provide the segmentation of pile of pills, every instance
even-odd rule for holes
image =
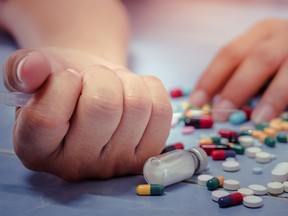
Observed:
[[[246,128],[236,131],[225,128],[218,130],[218,135],[203,137],[197,141],[199,145],[213,160],[223,160],[222,169],[227,172],[237,172],[240,168],[240,164],[237,160],[238,155],[245,155],[256,160],[259,164],[268,163],[277,156],[262,150],[262,145],[266,145],[268,148],[274,148],[277,143],[288,143],[288,137],[287,133],[288,127],[288,112],[268,122],[263,122],[254,126],[253,128]],[[239,181],[235,179],[225,179],[224,176],[213,176],[206,174],[196,176],[198,185],[205,186],[211,193],[212,200],[218,203],[221,208],[242,204],[249,208],[260,208],[263,204],[263,198],[260,196],[268,195],[277,196],[288,191],[288,162],[284,162],[278,164],[271,172],[271,181],[266,186],[258,184],[251,184],[246,187],[241,187]],[[171,128],[180,123],[183,124],[182,135],[191,134],[197,129],[208,129],[213,127],[214,122],[211,114],[213,111],[208,104],[200,108],[184,103],[175,109],[173,116]],[[229,122],[234,125],[239,125],[250,120],[250,116],[252,111],[251,107],[243,107],[245,108],[232,113],[229,118]],[[147,184],[145,185],[139,185],[136,190],[138,195],[164,195],[164,186],[155,184],[151,185]],[[184,143],[175,143],[165,147],[162,153],[166,153],[178,149],[185,149]],[[175,89],[170,92],[171,97],[181,97],[189,94],[187,89]],[[264,172],[260,165],[252,169],[253,174],[260,175]]]

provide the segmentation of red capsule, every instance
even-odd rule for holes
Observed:
[[[213,160],[224,160],[229,157],[234,157],[236,156],[236,152],[233,150],[215,150],[211,152],[211,156]]]
[[[230,147],[226,145],[222,145],[208,144],[201,144],[200,147],[208,154],[206,155],[211,155],[212,151],[217,150],[228,150],[229,148]]]
[[[252,108],[248,106],[246,106],[242,108],[242,111],[245,112],[246,116],[247,116],[247,120],[250,120],[250,117],[252,112]]]
[[[230,194],[226,196],[219,198],[218,203],[220,207],[226,207],[238,205],[242,203],[243,201],[243,195],[241,193],[237,192],[237,193]]]
[[[178,149],[184,149],[184,147],[183,143],[179,142],[177,142],[177,143],[166,146],[161,153],[163,154],[164,153]]]
[[[193,118],[189,118],[185,119],[185,125],[188,126],[192,126],[199,129],[203,129],[212,128],[214,122],[212,116],[210,115],[201,115],[203,116]]]
[[[183,91],[181,89],[177,88],[173,89],[170,91],[170,96],[174,98],[181,97],[183,96]]]

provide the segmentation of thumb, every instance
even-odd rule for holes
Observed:
[[[19,50],[14,52],[10,57],[4,64],[3,69],[3,78],[5,86],[8,90],[13,91],[17,91],[25,93],[34,93],[44,82],[51,73],[52,70],[50,64],[49,60],[43,53],[39,51],[26,50],[22,49],[24,50]]]

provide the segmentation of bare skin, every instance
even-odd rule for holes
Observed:
[[[214,109],[232,109],[239,108],[247,103],[249,99],[256,94],[259,90],[268,80],[272,80],[269,86],[264,93],[258,105],[252,114],[252,120],[256,123],[263,121],[267,121],[278,116],[287,107],[288,101],[288,87],[287,83],[288,77],[288,20],[266,20],[256,25],[246,33],[236,39],[222,49],[203,74],[190,98],[191,103],[195,104],[200,106],[210,101],[216,94],[220,94],[220,98],[214,105]],[[228,115],[216,113],[215,118],[219,120],[226,120]]]
[[[140,174],[144,163],[147,158],[160,153],[164,146],[169,133],[172,113],[170,102],[165,89],[160,80],[152,76],[137,76],[125,68],[126,50],[129,32],[128,18],[120,1],[99,1],[85,0],[87,7],[77,6],[86,4],[82,1],[74,5],[67,0],[57,1],[57,6],[68,5],[66,13],[54,6],[56,1],[40,1],[28,0],[23,5],[20,1],[12,0],[4,3],[1,8],[2,19],[2,25],[12,33],[22,47],[27,48],[14,52],[3,67],[3,79],[8,90],[34,94],[33,98],[22,108],[17,109],[13,136],[15,151],[25,166],[33,170],[50,172],[70,181],[76,181],[89,178],[98,178],[103,179],[130,174]],[[74,14],[74,29],[65,28],[67,14]],[[16,18],[24,21],[20,24],[25,26],[25,33],[20,32]],[[48,16],[51,12],[49,8],[53,9],[53,17]],[[80,35],[76,29],[84,29]],[[110,18],[105,20],[106,13]],[[44,12],[38,13],[41,8]],[[55,28],[50,27],[55,24]],[[83,21],[86,25],[82,26]]]

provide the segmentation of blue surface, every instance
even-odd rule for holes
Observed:
[[[106,181],[87,181],[79,183],[69,183],[49,174],[32,172],[24,167],[15,155],[2,152],[12,152],[12,132],[14,116],[14,108],[1,106],[0,111],[0,169],[0,216],[17,215],[105,215],[166,215],[235,215],[287,215],[288,209],[288,203],[287,199],[268,196],[263,197],[264,207],[257,209],[250,209],[241,205],[225,209],[219,208],[217,203],[212,201],[211,194],[205,187],[195,184],[195,176],[188,181],[170,186],[165,189],[165,195],[160,197],[141,197],[136,195],[135,190],[137,185],[145,182],[143,176],[132,176],[113,179]],[[173,12],[177,1],[172,0],[162,6],[163,13],[169,12],[168,23],[162,22],[158,8],[153,15],[153,8],[147,6],[142,8],[149,19],[141,19],[140,9],[136,8],[139,17],[132,21],[143,25],[141,30],[137,24],[132,42],[130,67],[138,73],[143,74],[148,72],[158,75],[168,89],[177,86],[194,84],[199,74],[208,63],[220,46],[259,20],[269,16],[288,17],[288,12],[282,4],[286,3],[282,0],[279,7],[254,5],[250,7],[240,4],[216,4],[211,1],[181,1],[183,4],[182,9],[177,6],[178,12]],[[213,161],[209,157],[209,169],[204,172],[214,176],[223,175],[226,179],[230,178],[239,180],[242,188],[252,184],[261,184],[265,185],[271,180],[270,171],[277,163],[288,160],[287,154],[288,150],[288,144],[277,144],[274,149],[263,145],[263,150],[274,154],[278,157],[268,164],[261,164],[244,155],[237,155],[237,159],[241,165],[240,171],[231,173],[225,172],[221,169],[221,161]],[[181,131],[182,125],[172,129],[167,144],[182,141],[186,148],[196,146],[198,139],[205,135],[215,134],[219,128],[225,128],[238,129],[230,124],[216,124],[212,130],[197,130],[195,134],[182,136]],[[5,35],[0,34],[0,65],[16,47],[12,40]],[[263,174],[259,175],[252,174],[254,166],[263,168]],[[202,8],[208,8],[209,18],[207,23]],[[232,23],[226,16],[230,14],[236,16]],[[178,30],[184,27],[184,34],[178,34]],[[185,20],[183,26],[178,27],[179,21]],[[215,25],[217,25],[221,31],[215,31]],[[182,100],[175,100],[172,102],[177,103]],[[1,81],[0,89],[4,90]],[[248,19],[243,22],[243,16]],[[147,15],[150,10],[151,16]],[[191,7],[186,6],[193,3]],[[160,41],[159,38],[166,38]],[[186,18],[191,16],[191,20]],[[177,31],[167,31],[173,29]],[[141,32],[144,36],[140,37]],[[181,40],[173,43],[180,38]],[[199,26],[195,20],[199,22]]]

